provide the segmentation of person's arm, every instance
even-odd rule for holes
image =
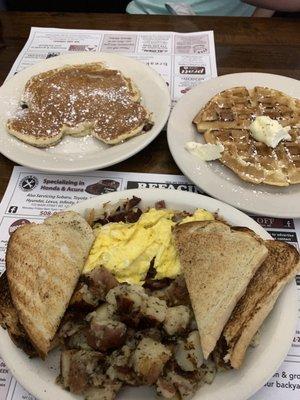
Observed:
[[[242,0],[243,2],[259,7],[266,9],[279,11],[286,12],[296,12],[300,11],[300,0]]]
[[[267,18],[272,17],[275,12],[276,11],[268,9],[260,8],[256,8],[253,14],[252,13],[252,17],[262,17]]]

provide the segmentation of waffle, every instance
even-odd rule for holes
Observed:
[[[224,91],[214,96],[196,116],[193,121],[196,125],[199,132],[204,134],[205,142],[214,144],[220,143],[225,147],[220,159],[222,163],[231,169],[243,180],[257,184],[262,183],[278,186],[285,186],[300,183],[300,101],[290,97],[279,91],[263,87],[259,87],[249,90],[244,87],[236,87]],[[278,120],[282,126],[291,126],[289,133],[292,137],[292,141],[283,141],[274,149],[261,142],[256,141],[250,134],[249,126],[255,117],[263,115]]]

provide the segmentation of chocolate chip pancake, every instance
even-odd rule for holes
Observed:
[[[88,64],[67,66],[41,73],[31,78],[26,84],[19,108],[14,116],[7,123],[7,128],[10,134],[31,145],[38,147],[47,147],[57,144],[65,135],[82,136],[89,134],[108,144],[115,144],[138,134],[143,130],[148,130],[152,125],[148,111],[140,103],[140,93],[131,80],[127,78],[118,70],[108,69],[101,63],[92,63]]]

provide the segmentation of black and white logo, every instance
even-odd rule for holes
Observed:
[[[18,208],[17,206],[10,206],[8,210],[8,213],[15,214],[17,212]]]
[[[22,179],[19,184],[20,188],[24,191],[30,191],[34,189],[38,184],[38,180],[35,176],[29,175],[31,176],[27,176]]]

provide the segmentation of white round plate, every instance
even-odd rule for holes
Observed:
[[[242,368],[237,371],[229,371],[218,374],[212,384],[203,386],[194,396],[193,400],[245,400],[261,388],[264,384],[277,370],[289,350],[295,331],[297,319],[297,303],[295,281],[286,287],[277,302],[273,310],[261,328],[260,344],[255,348],[249,349]],[[192,211],[196,208],[204,208],[213,212],[217,212],[232,225],[244,226],[253,230],[264,239],[270,239],[270,235],[252,219],[243,213],[221,202],[202,195],[186,192],[175,192],[164,189],[136,189],[120,192],[115,192],[96,197],[75,205],[71,208],[85,216],[86,209],[98,208],[107,201],[116,202],[121,199],[129,198],[133,195],[142,198],[141,207],[153,206],[156,201],[165,199],[167,207],[182,210]],[[50,353],[45,362],[38,359],[30,359],[12,343],[6,331],[0,328],[0,354],[18,381],[31,393],[40,400],[72,400],[80,398],[64,390],[54,383],[59,371],[59,356],[58,351]],[[122,400],[155,400],[155,392],[148,388],[142,387],[122,391],[118,398]]]
[[[219,161],[207,162],[199,160],[196,156],[190,154],[184,147],[186,142],[193,141],[205,143],[203,136],[197,132],[192,120],[200,109],[216,94],[226,89],[238,86],[245,86],[250,89],[256,86],[264,86],[282,91],[288,95],[300,99],[300,82],[290,78],[276,75],[261,73],[237,73],[222,76],[202,83],[192,89],[180,99],[174,108],[170,116],[167,131],[169,147],[175,161],[186,176],[205,192],[212,196],[247,212],[267,216],[292,218],[300,217],[300,184],[283,187],[278,187],[261,184],[257,185],[244,181]]]
[[[89,53],[85,52],[58,56],[38,63],[31,67],[27,68],[11,78],[0,87],[0,152],[8,158],[22,165],[43,171],[60,172],[80,172],[107,167],[120,162],[134,155],[152,142],[164,127],[170,112],[170,95],[166,84],[158,73],[146,65],[131,58],[109,53]],[[120,144],[111,146],[103,143],[90,136],[78,138],[67,136],[58,144],[46,149],[40,149],[26,144],[7,133],[5,125],[8,118],[12,116],[17,108],[26,83],[33,75],[69,64],[81,64],[91,62],[104,62],[108,68],[118,69],[126,76],[132,79],[141,92],[142,104],[151,112],[154,125],[151,130],[130,139]]]

